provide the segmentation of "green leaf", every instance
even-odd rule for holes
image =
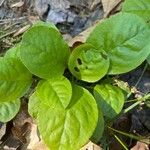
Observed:
[[[30,97],[28,105],[28,111],[32,118],[33,117],[35,120],[37,118],[40,107],[41,102],[39,98],[37,97],[36,93],[33,93]]]
[[[96,85],[94,89],[94,96],[97,102],[98,106],[98,108],[102,110],[103,113],[106,118],[111,119],[115,118],[121,111],[123,107],[125,99],[124,95],[121,89],[120,88],[107,83],[101,83],[103,84]]]
[[[9,102],[1,102],[0,105],[0,121],[3,122],[7,122],[11,120],[11,119],[15,117],[15,116],[18,112],[20,108],[20,99],[16,99],[18,100],[14,100]]]
[[[69,105],[72,94],[72,89],[70,81],[66,78],[62,76],[63,77],[52,79],[48,79],[50,80],[44,81],[44,80],[39,83],[37,87],[37,94],[40,99],[44,99],[42,101],[42,103],[46,103],[48,102],[49,107],[53,108],[58,107],[56,108],[61,107],[67,108],[66,107]],[[52,101],[49,101],[50,100]]]
[[[34,26],[45,26],[51,28],[53,28],[59,31],[55,25],[51,22],[47,22],[39,21],[35,23]]]
[[[53,108],[58,107],[62,107],[66,108],[69,105],[72,94],[72,88],[70,83],[68,79],[64,77],[60,77],[60,78],[53,79],[45,81],[46,80],[40,81],[40,82],[37,87],[37,89],[35,93],[30,97],[29,103],[29,107],[28,109],[29,113],[33,118],[37,118],[38,112],[40,108],[40,104],[42,103],[47,104],[47,101],[50,108],[51,107]],[[43,101],[40,101],[41,100]]]
[[[34,26],[27,31],[24,35],[22,41],[20,51],[20,56],[23,63],[30,71],[30,72],[39,77],[46,79],[62,76],[67,65],[69,56],[69,48],[65,41],[63,39],[61,35],[56,29],[45,26],[37,25],[38,26]]]
[[[69,69],[74,76],[81,80],[89,82],[95,82],[101,79],[107,73],[109,66],[109,60],[105,52],[101,52],[99,51],[93,46],[89,44],[84,44],[74,49],[69,59],[69,65],[68,63]]]
[[[18,59],[19,61],[19,56],[20,44],[19,44],[14,47],[8,50],[5,55],[5,58],[11,58]]]
[[[122,11],[125,12],[132,13],[137,15],[143,18],[146,22],[150,22],[150,0],[125,0],[125,2],[123,4]]]
[[[18,58],[0,57],[0,102],[4,102],[14,100],[19,98],[23,96],[29,88],[31,84],[32,80],[32,76],[29,72],[20,61]]]
[[[146,59],[150,52],[150,48],[149,50],[150,44],[150,30],[147,24],[141,18],[136,15],[127,13],[121,13],[112,17],[97,25],[97,26],[90,35],[88,39],[87,40],[88,43],[90,43],[96,47],[100,51],[101,51],[105,50],[108,55],[110,59],[110,63],[109,74],[117,74],[124,73],[130,71],[138,66]]]
[[[73,85],[72,90],[72,94],[71,100],[64,92],[65,97],[63,97],[59,96],[61,94],[57,94],[58,96],[54,96],[54,92],[50,86],[46,88],[47,87],[43,85],[48,85],[47,81],[42,81],[39,85],[36,91],[35,96],[36,100],[41,100],[40,105],[37,117],[38,127],[43,139],[49,148],[53,150],[67,150],[65,149],[73,150],[77,150],[83,146],[87,142],[91,136],[96,126],[98,118],[98,112],[96,102],[93,97],[87,90],[76,85]],[[64,106],[64,98],[70,102],[66,109]],[[57,88],[57,92],[64,93],[60,90],[63,90],[63,86],[60,86],[60,88]],[[59,99],[58,100],[57,104],[55,99]],[[34,99],[34,96],[31,98]]]
[[[104,130],[104,125],[105,127],[104,122],[104,120],[102,112],[100,106],[98,106],[99,115],[98,116],[98,120],[97,127],[96,127],[94,132],[91,138],[90,139],[91,141],[97,144],[98,143],[99,143],[101,138],[102,138]]]

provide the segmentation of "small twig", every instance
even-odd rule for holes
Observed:
[[[6,19],[4,19],[0,20],[0,24],[4,24],[12,21],[16,21],[26,19],[28,18],[25,16],[22,17],[18,18]]]
[[[10,35],[15,33],[17,30],[14,30],[14,31],[7,33],[1,36],[0,35],[0,40]]]
[[[17,22],[18,23],[14,23],[10,25],[9,25],[5,28],[4,29],[5,31],[11,28],[16,25],[21,24]]]

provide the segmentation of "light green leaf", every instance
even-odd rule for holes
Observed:
[[[19,98],[23,96],[29,88],[31,84],[32,80],[32,76],[29,72],[19,60],[14,58],[4,57],[0,57],[0,102],[4,102],[14,100]]]
[[[123,4],[122,10],[123,12],[127,12],[135,14],[143,18],[146,22],[150,22],[150,0],[125,0],[125,2]]]
[[[45,89],[43,85],[48,81],[44,81],[46,82],[41,84],[38,86],[43,86],[42,88],[38,87],[36,93],[37,99],[40,99],[41,102],[40,107],[38,114],[37,120],[40,133],[41,133],[43,139],[49,148],[53,150],[67,150],[65,149],[73,150],[77,150],[83,146],[88,141],[92,134],[96,126],[98,119],[98,112],[96,102],[91,94],[86,90],[76,85],[73,85],[72,89],[73,93],[70,103],[65,109],[63,105],[61,105],[61,104],[63,100],[61,100],[65,97],[59,97],[58,102],[56,105],[56,100],[53,100],[58,97],[56,96],[50,96],[54,94],[53,93],[52,89],[50,86],[46,88]],[[61,89],[56,90],[60,92]],[[67,97],[66,93],[64,93],[66,97],[67,99]]]
[[[49,107],[53,108],[57,107],[57,108],[61,107],[65,108],[69,105],[72,94],[72,89],[70,81],[66,78],[62,76],[63,77],[52,79],[48,79],[50,80],[44,81],[44,80],[39,83],[37,87],[37,94],[40,99],[42,99],[42,103],[48,103]]]
[[[47,22],[39,21],[35,23],[34,26],[45,26],[51,28],[53,28],[59,31],[55,25],[51,22]]]
[[[37,97],[36,93],[33,93],[30,97],[28,105],[28,111],[32,118],[33,117],[35,120],[37,118],[39,110],[40,110],[40,106],[41,102],[39,98]]]
[[[69,69],[74,76],[81,80],[89,82],[95,82],[101,79],[107,73],[109,66],[109,60],[105,52],[101,52],[99,51],[93,46],[89,44],[84,44],[74,49],[69,59]]]
[[[7,102],[1,102],[0,105],[0,121],[3,122],[7,122],[11,120],[11,119],[15,117],[15,116],[18,112],[20,108],[20,99],[16,99],[18,100],[14,100]]]
[[[117,74],[124,73],[130,71],[138,66],[146,59],[150,52],[150,30],[147,24],[141,18],[136,15],[127,13],[121,13],[112,17],[97,25],[97,26],[93,31],[87,40],[88,43],[90,43],[96,47],[100,51],[101,51],[105,50],[108,55],[110,59],[110,63],[109,74]]]
[[[61,35],[56,29],[45,26],[36,25],[38,26],[34,26],[27,31],[24,35],[22,41],[20,51],[20,57],[23,63],[30,71],[30,72],[39,77],[46,79],[62,76],[66,67],[68,62],[69,52],[69,48],[65,41],[63,39]]]
[[[107,83],[101,83],[103,84],[96,85],[94,89],[94,96],[96,100],[99,107],[98,108],[102,110],[103,113],[106,118],[111,119],[115,118],[121,111],[123,107],[125,99],[124,95],[121,89],[120,88]]]
[[[8,50],[5,55],[6,58],[11,58],[18,59],[19,61],[19,56],[20,44],[19,44],[14,47]]]
[[[68,79],[62,76],[62,77],[54,79],[50,79],[46,81],[45,80],[41,81],[40,82],[37,87],[37,89],[35,93],[33,93],[29,100],[29,106],[28,110],[30,115],[34,118],[37,118],[38,112],[40,108],[40,104],[42,103],[46,104],[50,107],[53,108],[57,107],[62,107],[66,108],[69,104],[71,99],[72,93],[72,88],[70,83]]]

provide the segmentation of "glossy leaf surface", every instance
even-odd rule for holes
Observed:
[[[127,72],[135,68],[141,64],[146,58],[149,55],[150,51],[149,46],[150,48],[150,30],[148,26],[143,20],[143,19],[137,16],[137,15],[126,13],[121,13],[112,17],[97,25],[97,26],[93,31],[87,40],[87,42],[95,46],[100,51],[101,51],[105,50],[110,60],[110,63],[109,74],[118,74]]]
[[[69,52],[69,48],[65,41],[63,39],[61,35],[57,30],[52,27],[41,25],[36,25],[38,26],[34,26],[27,31],[24,35],[22,41],[20,51],[20,56],[23,63],[30,71],[32,73],[37,76],[45,79],[54,78],[60,76],[62,76],[66,67],[68,62]]]
[[[39,128],[39,130],[41,134],[43,139],[49,148],[53,150],[67,150],[65,149],[73,150],[77,150],[83,146],[88,140],[91,136],[96,126],[98,119],[98,112],[96,102],[91,94],[86,90],[76,85],[73,85],[72,90],[72,97],[68,97],[64,91],[63,90],[64,94],[62,93],[62,89],[64,85],[57,88],[57,94],[55,94],[51,87],[47,85],[49,85],[48,81],[42,81],[38,86],[38,87],[36,91],[30,100],[36,99],[35,101],[39,100],[40,101],[39,110],[37,116],[37,120]],[[66,101],[70,102],[68,106],[65,104],[64,99],[66,99]]]

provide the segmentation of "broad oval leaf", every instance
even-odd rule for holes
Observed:
[[[15,100],[7,102],[1,102],[0,105],[0,121],[3,122],[7,122],[11,120],[11,119],[15,117],[15,116],[18,112],[20,108],[20,99],[16,99],[18,100]]]
[[[90,35],[88,39],[87,38],[87,42],[93,44],[100,51],[105,50],[108,55],[110,59],[110,63],[109,74],[117,74],[124,73],[130,71],[140,65],[146,58],[149,55],[150,51],[149,46],[150,48],[150,30],[147,24],[141,18],[136,15],[127,13],[121,13],[112,17],[97,25],[97,26]]]
[[[74,49],[69,59],[69,65],[68,63],[69,69],[74,76],[81,80],[89,82],[95,82],[99,80],[106,75],[107,72],[109,67],[109,60],[105,52],[101,52],[99,51],[93,46],[89,44],[84,44]]]
[[[72,94],[72,89],[70,81],[66,78],[62,76],[63,77],[52,79],[51,79],[44,81],[44,80],[39,83],[37,87],[36,92],[39,98],[42,99],[43,99],[42,102],[43,103],[50,105],[48,106],[52,108],[58,107],[57,108],[61,107],[65,108],[69,105]]]
[[[56,29],[41,25],[36,25],[38,26],[34,26],[25,33],[22,39],[22,41],[20,51],[20,57],[23,63],[30,71],[30,72],[39,77],[46,79],[62,76],[66,67],[68,62],[69,52],[69,48],[65,41],[63,39],[61,35]]]
[[[119,87],[114,86],[108,83],[101,83],[103,84],[99,84],[95,86],[94,91],[94,96],[97,102],[98,106],[98,108],[102,110],[103,114],[106,118],[111,119],[115,118],[121,111],[123,107],[125,99],[124,95],[122,91]]]
[[[123,12],[127,12],[135,14],[141,17],[147,22],[149,23],[150,21],[150,0],[125,0],[125,2],[123,4],[122,10]]]
[[[49,105],[49,102],[54,100],[49,97],[49,96],[51,92],[51,88],[44,89],[39,91],[37,88],[38,92],[35,96],[36,96],[39,97],[35,100],[40,99],[41,103],[40,104],[40,108],[38,112],[37,119],[39,130],[41,134],[43,139],[49,148],[53,150],[67,150],[65,149],[73,150],[77,150],[83,146],[88,140],[91,136],[96,126],[98,118],[98,111],[95,99],[93,97],[87,90],[76,85],[73,85],[72,90],[73,94],[70,103],[67,108],[64,108],[64,106],[59,104],[62,102],[58,102],[57,106],[53,107],[56,103]],[[46,96],[40,96],[44,94]],[[46,95],[47,92],[47,97]],[[43,116],[44,113],[44,118]]]
[[[19,98],[23,96],[26,92],[30,86],[32,81],[32,76],[30,73],[24,66],[17,58],[1,57],[0,60],[0,101],[3,102],[14,100]]]
[[[49,105],[49,107],[53,108],[57,107],[62,107],[66,108],[69,104],[71,99],[72,93],[72,88],[71,84],[68,79],[62,76],[63,77],[53,79],[45,80],[40,81],[36,89],[36,92],[35,92],[30,96],[28,108],[29,113],[32,117],[36,119],[38,114],[39,108],[40,110],[40,105],[41,103],[45,103],[45,104]],[[41,93],[43,94],[40,94]],[[43,101],[40,101],[41,100]]]

